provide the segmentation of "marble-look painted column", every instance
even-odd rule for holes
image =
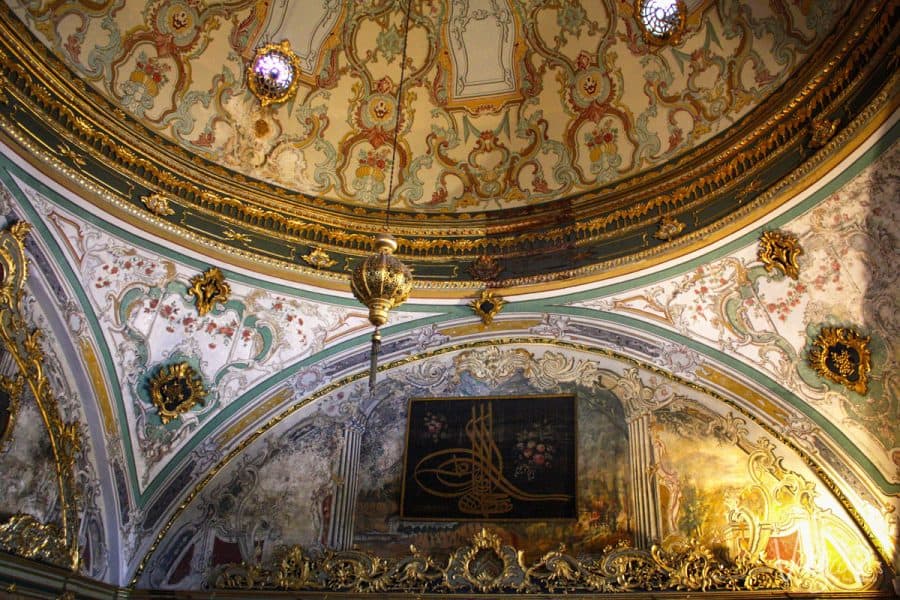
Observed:
[[[631,462],[631,475],[633,486],[633,509],[635,528],[635,543],[638,548],[648,548],[655,542],[659,541],[662,534],[659,492],[656,480],[652,442],[649,429],[650,413],[641,413],[629,419],[629,451]]]
[[[345,423],[343,435],[343,445],[335,473],[336,484],[333,499],[328,532],[327,545],[331,548],[337,550],[346,550],[352,548],[355,525],[356,505],[359,483],[359,473],[360,452],[363,434],[365,428],[363,421],[360,417],[353,417]]]

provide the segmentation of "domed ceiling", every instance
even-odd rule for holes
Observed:
[[[73,97],[102,122],[104,161],[127,167],[147,188],[130,190],[129,209],[156,212],[158,225],[177,225],[180,237],[280,270],[304,271],[337,286],[354,260],[372,250],[372,234],[383,227],[392,180],[390,230],[399,238],[401,255],[415,270],[420,288],[544,283],[575,277],[593,278],[668,255],[720,234],[779,202],[772,185],[816,150],[809,142],[815,116],[824,119],[850,73],[837,72],[828,80],[811,76],[840,62],[859,67],[877,50],[857,38],[878,23],[878,14],[848,2],[715,3],[697,0],[681,5],[683,20],[668,40],[649,34],[631,2],[430,1],[412,3],[407,27],[404,2],[308,2],[300,12],[283,3],[244,0],[209,4],[188,0],[151,2],[33,2],[14,8],[16,15],[53,54],[34,60],[63,63],[91,87],[73,86]],[[296,90],[283,102],[266,103],[251,93],[246,70],[260,46],[284,44],[297,57]],[[144,157],[163,168],[153,173],[135,157]],[[856,103],[868,97],[859,89],[845,100]],[[404,41],[408,41],[408,61],[401,66]]]

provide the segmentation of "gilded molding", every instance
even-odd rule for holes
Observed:
[[[868,375],[871,368],[871,352],[868,346],[871,337],[861,335],[853,328],[833,327],[823,327],[821,331],[812,344],[809,354],[809,362],[820,376],[842,385],[863,396],[867,393]]]
[[[217,303],[223,303],[227,302],[231,292],[230,285],[224,280],[224,275],[218,267],[212,267],[203,273],[193,277],[190,281],[191,286],[188,291],[189,295],[194,296],[198,315],[203,316],[210,312]]]
[[[207,393],[203,386],[202,378],[192,366],[184,362],[161,367],[149,380],[148,384],[151,400],[156,407],[163,425],[167,424],[200,403],[202,404]]]
[[[809,147],[815,149],[824,147],[836,132],[840,122],[839,119],[830,120],[822,118],[815,118],[810,124],[810,134]]]
[[[495,317],[502,309],[505,304],[506,304],[502,297],[489,290],[483,290],[478,298],[471,301],[469,305],[480,319],[484,325],[490,325]]]
[[[770,230],[762,233],[759,240],[758,258],[763,264],[767,272],[771,273],[774,269],[789,277],[797,281],[799,274],[798,257],[804,253],[797,236],[788,232],[777,230]]]
[[[299,546],[284,547],[272,565],[242,563],[225,566],[212,573],[211,582],[218,589],[316,591],[369,593],[614,593],[648,591],[664,591],[783,590],[790,587],[789,577],[745,554],[732,563],[725,563],[715,557],[712,551],[695,540],[672,539],[649,550],[640,550],[622,545],[609,549],[601,556],[582,560],[567,554],[563,545],[526,566],[523,551],[503,543],[498,534],[483,528],[467,546],[460,547],[445,560],[422,553],[413,546],[410,555],[397,559],[380,557],[372,553],[352,550],[311,555]]]
[[[78,421],[64,421],[59,404],[53,393],[44,369],[45,356],[40,346],[41,330],[28,328],[21,304],[28,267],[24,246],[25,238],[31,226],[24,222],[18,222],[0,233],[0,265],[3,276],[0,286],[0,340],[14,359],[20,375],[29,386],[47,431],[54,461],[58,488],[61,525],[41,524],[28,515],[15,516],[3,526],[0,544],[7,551],[26,557],[37,551],[45,559],[68,568],[77,569],[80,560],[78,547],[79,517],[77,505],[78,493],[76,473],[76,459],[81,447],[81,431]]]
[[[671,216],[665,215],[660,220],[658,224],[658,230],[654,234],[655,238],[665,241],[671,240],[678,236],[685,228],[685,224]]]

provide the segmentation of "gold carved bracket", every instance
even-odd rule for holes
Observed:
[[[41,330],[28,327],[21,304],[28,267],[24,245],[25,238],[31,226],[24,222],[18,222],[0,233],[0,341],[7,352],[12,356],[21,378],[30,388],[47,431],[55,466],[60,508],[60,525],[41,523],[30,515],[18,514],[0,526],[0,548],[17,555],[45,560],[76,571],[79,563],[78,532],[79,524],[76,460],[81,447],[80,427],[77,421],[65,422],[60,407],[44,371],[45,356],[40,346]]]
[[[472,308],[476,315],[480,317],[484,325],[490,325],[493,319],[502,309],[505,304],[506,304],[502,297],[488,290],[483,290],[479,298],[473,300],[469,305]]]
[[[194,277],[190,281],[191,286],[188,291],[188,294],[194,296],[197,310],[199,316],[203,316],[211,311],[217,302],[226,303],[231,293],[230,285],[225,281],[223,272],[216,267],[212,267],[203,273]]]
[[[819,375],[842,385],[862,395],[867,394],[868,376],[871,366],[871,353],[868,345],[870,337],[865,337],[852,328],[824,327],[814,341],[809,354],[809,362]]]
[[[193,408],[198,403],[202,404],[207,393],[203,385],[201,376],[192,366],[185,362],[182,362],[160,368],[148,383],[151,400],[156,407],[161,420],[164,425]]]
[[[767,272],[778,270],[788,277],[797,280],[799,275],[798,257],[803,254],[803,250],[796,235],[778,230],[764,231],[759,240],[758,257],[765,267]]]

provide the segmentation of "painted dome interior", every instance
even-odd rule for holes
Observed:
[[[7,0],[0,8],[0,590],[56,599],[77,585],[76,597],[259,597],[288,590],[351,597],[541,593],[664,595],[668,592],[888,598],[899,588],[900,436],[898,229],[900,186],[900,1],[684,0],[226,0]],[[370,379],[372,325],[349,280],[387,229],[415,280],[409,299],[390,310]],[[620,566],[635,578],[611,577]]]

